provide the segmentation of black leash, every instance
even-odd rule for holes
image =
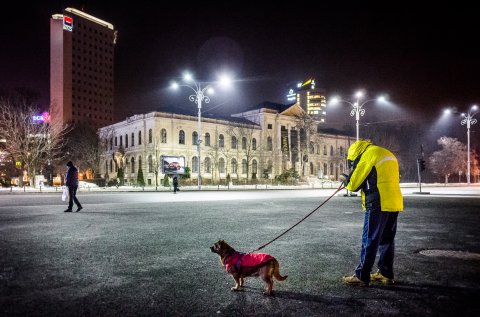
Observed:
[[[295,227],[302,222],[316,211],[319,209],[327,202],[336,194],[345,187],[343,183],[341,183],[337,190],[321,204],[295,224],[278,236],[267,243],[252,251],[252,252],[256,252],[262,249],[278,239],[284,235]]]

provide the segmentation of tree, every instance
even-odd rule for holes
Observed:
[[[38,115],[38,109],[27,102],[26,99],[5,97],[0,99],[0,135],[7,141],[2,143],[2,150],[8,153],[9,159],[13,162],[21,162],[21,170],[27,170],[27,174],[30,179],[31,185],[35,185],[34,177],[40,170],[43,165],[63,160],[66,154],[64,149],[66,141],[66,135],[70,128],[56,123],[51,123],[48,116],[42,117],[44,121],[37,121]]]
[[[141,187],[145,187],[145,182],[142,169],[139,165],[137,176],[137,185]]]
[[[451,138],[444,136],[437,140],[437,142],[442,148],[442,149],[433,153],[429,158],[429,167],[433,173],[444,177],[446,183],[448,183],[448,179],[450,175],[458,173],[458,171],[466,171],[467,154],[467,150],[466,145],[460,142],[455,138]]]

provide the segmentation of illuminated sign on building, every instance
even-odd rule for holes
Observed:
[[[296,100],[296,94],[293,89],[290,89],[288,94],[287,95],[287,99],[290,101]]]
[[[45,112],[40,115],[37,115],[33,116],[33,121],[44,122],[50,122],[50,114],[47,112]]]
[[[68,31],[72,31],[73,27],[73,20],[72,18],[67,16],[63,16],[63,29]]]

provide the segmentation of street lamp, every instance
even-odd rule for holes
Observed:
[[[369,99],[360,103],[362,98],[364,97],[364,95],[363,91],[357,91],[355,95],[356,101],[354,102],[342,99],[338,97],[333,97],[330,102],[332,105],[340,102],[344,102],[351,105],[353,108],[350,113],[350,116],[355,116],[356,122],[356,139],[358,142],[359,138],[359,124],[360,116],[363,116],[365,113],[365,109],[362,107],[369,102],[374,101],[381,102],[385,102],[386,98],[384,96],[380,96],[376,98],[372,99]]]
[[[462,112],[462,117],[464,117],[465,118],[461,121],[461,125],[466,125],[467,127],[467,149],[468,153],[467,168],[467,184],[470,185],[470,133],[470,129],[471,125],[474,125],[477,121],[477,119],[473,118],[478,112],[477,110],[479,106],[473,105],[469,110],[467,114],[463,113]]]
[[[214,92],[212,85],[212,83],[204,83],[205,86],[202,89],[202,83],[194,80],[193,76],[189,73],[185,73],[183,77],[184,83],[180,84],[172,81],[171,87],[176,90],[180,87],[187,87],[191,89],[194,93],[188,97],[189,101],[196,103],[198,108],[198,129],[199,131],[197,140],[198,170],[198,190],[201,190],[201,147],[200,149],[202,135],[201,130],[201,116],[202,102],[209,103],[211,99],[205,93],[213,94]],[[231,81],[229,77],[225,75],[222,75],[219,80],[219,83],[224,86],[230,85]]]

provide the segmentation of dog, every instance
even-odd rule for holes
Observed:
[[[265,282],[265,289],[264,294],[271,296],[273,292],[273,277],[279,281],[283,281],[289,276],[284,276],[280,275],[279,266],[279,262],[271,255],[264,253],[242,253],[237,251],[230,246],[223,240],[220,240],[210,247],[211,251],[219,255],[221,264],[225,267],[226,271],[231,274],[235,282],[235,286],[230,289],[233,291],[239,291],[244,285],[244,278],[252,276],[259,277]]]

